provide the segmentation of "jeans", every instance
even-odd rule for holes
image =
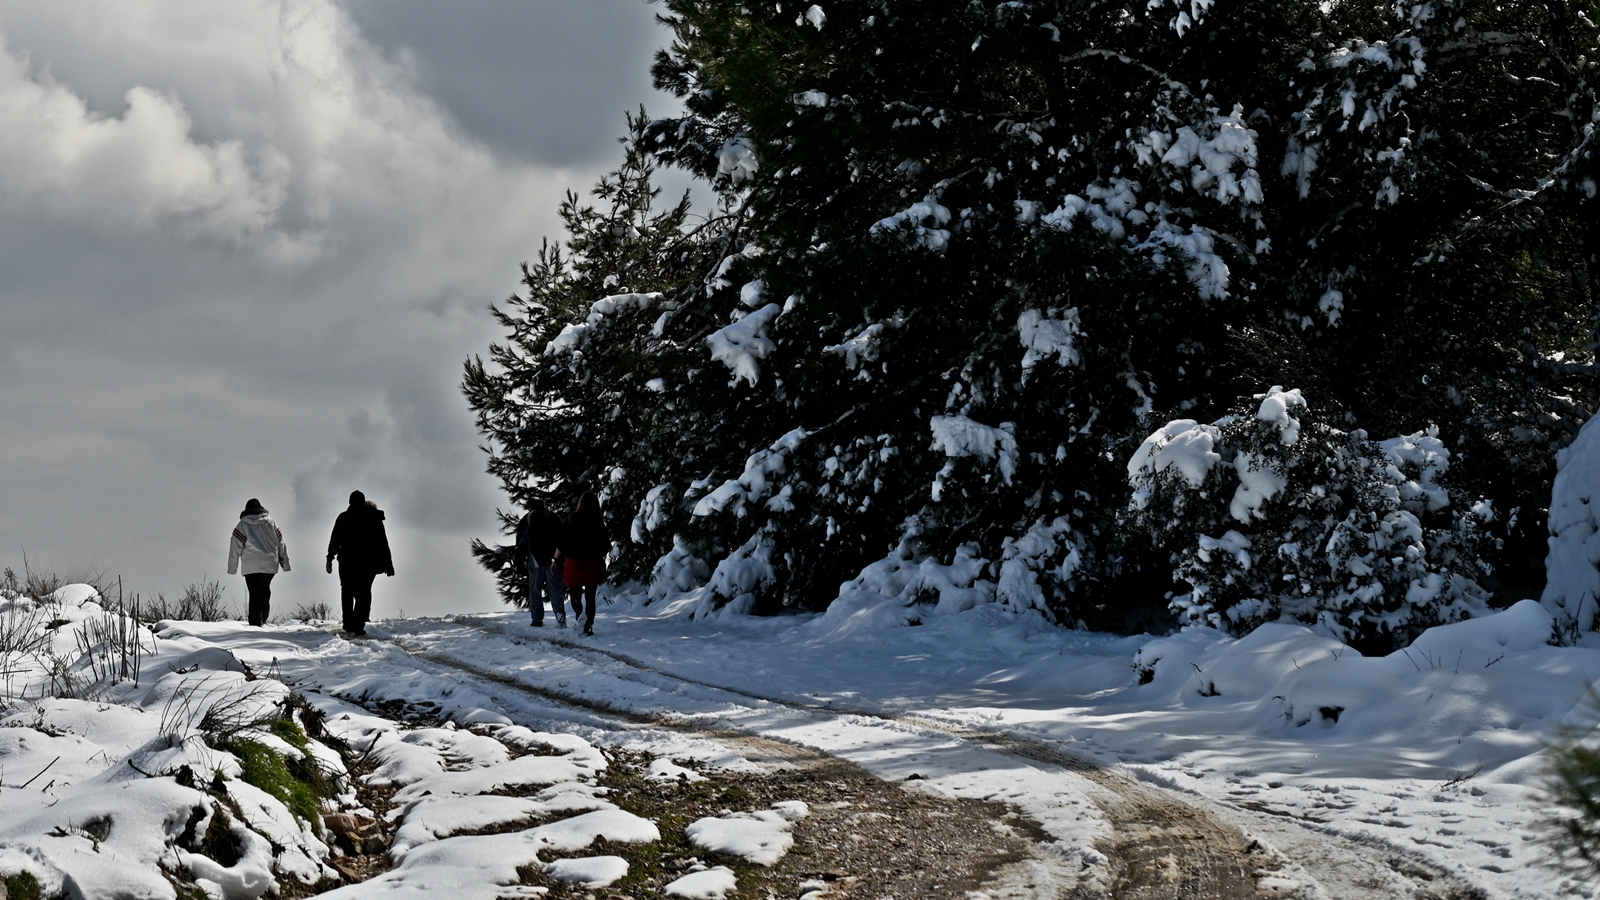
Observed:
[[[263,626],[269,617],[271,592],[270,583],[273,577],[273,573],[251,573],[244,575],[248,593],[248,624],[252,626]]]
[[[528,605],[533,625],[542,625],[544,616],[544,604],[548,600],[558,622],[564,626],[567,620],[563,600],[563,586],[561,573],[547,564],[542,565],[530,556],[528,560],[529,584]]]

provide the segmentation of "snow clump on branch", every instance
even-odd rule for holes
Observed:
[[[753,387],[760,378],[759,360],[763,359],[775,349],[775,344],[767,335],[767,327],[783,310],[778,304],[770,303],[711,334],[705,339],[712,358],[725,364],[734,373],[729,385],[735,385],[742,379]]]

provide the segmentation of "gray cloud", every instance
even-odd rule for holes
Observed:
[[[0,380],[0,562],[66,568],[94,565],[121,574],[132,589],[168,592],[224,568],[227,535],[245,498],[260,497],[284,526],[297,568],[275,582],[275,607],[337,598],[337,585],[318,565],[332,518],[357,486],[388,508],[401,577],[378,585],[379,614],[435,612],[494,604],[492,586],[464,552],[468,538],[493,534],[496,496],[457,385],[462,360],[497,336],[484,307],[516,289],[517,263],[560,229],[554,210],[565,188],[583,189],[618,159],[622,111],[638,104],[648,64],[651,8],[631,2],[544,3],[401,4],[288,0],[251,4],[0,2]],[[514,62],[484,35],[526,33],[536,49]],[[573,80],[574,54],[605,61],[605,73]],[[593,118],[561,118],[580,106]]]
[[[438,4],[427,0],[344,0],[345,7],[390,61],[408,70],[469,132],[500,152],[556,165],[585,165],[620,134],[624,112],[644,103],[654,115],[664,112],[666,101],[649,86],[648,64],[656,48],[665,42],[665,31],[653,23],[653,11],[637,0],[478,0],[467,15],[441,14]],[[594,102],[597,97],[632,98],[620,106]]]

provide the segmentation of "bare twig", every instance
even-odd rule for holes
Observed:
[[[19,786],[19,788],[25,788],[35,780],[51,768],[60,758],[61,758],[59,755],[25,783]]]

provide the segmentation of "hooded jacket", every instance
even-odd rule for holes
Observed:
[[[290,563],[286,545],[280,529],[266,511],[242,516],[231,534],[227,573],[238,574],[242,568],[242,574],[275,574],[280,568],[284,571],[290,571]]]
[[[564,524],[557,515],[545,508],[541,507],[528,511],[520,522],[517,533],[517,548],[521,552],[532,557],[535,563],[541,566],[548,566],[553,558]]]
[[[328,547],[328,560],[339,559],[341,575],[360,574],[393,573],[393,562],[384,524],[385,514],[369,500],[351,505],[337,517]]]

